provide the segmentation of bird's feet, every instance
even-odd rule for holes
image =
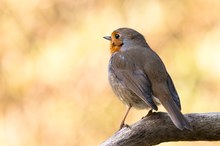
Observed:
[[[126,127],[127,128],[132,128],[127,124],[121,123],[119,130],[119,132],[122,128]]]
[[[145,119],[144,118],[153,114],[154,114],[153,109],[149,110],[149,111],[146,116],[142,117],[141,119]]]

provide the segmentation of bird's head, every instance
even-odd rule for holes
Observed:
[[[120,28],[112,32],[111,36],[105,36],[104,38],[110,41],[110,50],[112,54],[116,52],[121,50],[122,46],[127,45],[129,45],[128,46],[124,48],[129,48],[134,46],[132,45],[146,45],[146,42],[144,38],[140,33],[135,30],[128,28]]]

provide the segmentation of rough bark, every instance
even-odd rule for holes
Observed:
[[[160,112],[158,113],[154,113],[135,123],[129,127],[125,127],[123,128],[101,144],[100,146],[146,146],[155,145],[159,144],[163,142],[176,141],[216,141],[220,140],[220,113],[202,113],[186,114],[185,116],[188,120],[193,128],[193,131],[186,130],[180,130],[176,128],[169,117],[167,113]]]

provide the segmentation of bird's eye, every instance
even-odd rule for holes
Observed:
[[[115,34],[115,38],[117,39],[121,36],[119,34]]]

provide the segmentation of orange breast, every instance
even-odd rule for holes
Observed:
[[[121,46],[117,46],[111,45],[110,49],[111,53],[112,54],[120,50]]]

